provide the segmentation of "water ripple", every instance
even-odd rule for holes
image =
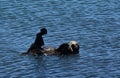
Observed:
[[[120,52],[119,54],[120,48],[120,21],[119,23],[120,17],[119,0],[111,0],[107,1],[101,0],[91,0],[93,1],[87,0],[68,0],[70,1],[64,0],[65,1],[56,0],[52,1],[48,0],[43,1],[41,0],[32,1],[34,0],[20,0],[18,1],[0,0],[0,39],[0,58],[1,56],[0,63],[0,78],[15,78],[19,77],[24,78],[31,78],[29,77],[38,78],[54,78],[58,77],[63,78],[87,78],[85,77],[92,78],[119,78],[120,68]],[[37,57],[31,56],[20,56],[18,53],[25,52],[30,45],[34,40],[36,34],[42,27],[46,27],[48,30],[48,34],[44,36],[45,44],[46,46],[49,45],[56,47],[58,47],[61,43],[68,42],[72,40],[77,40],[80,45],[80,52],[78,55],[64,56],[41,56]]]

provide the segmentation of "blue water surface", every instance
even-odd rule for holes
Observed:
[[[0,78],[120,78],[120,0],[0,0]],[[44,36],[45,46],[52,46],[57,47],[64,42],[68,42],[72,40],[76,40],[80,45],[80,53],[76,55],[64,56],[29,56],[31,55],[25,56],[21,56],[20,53],[27,51],[28,47],[32,44],[34,40],[36,35],[42,27],[47,28],[48,34]]]

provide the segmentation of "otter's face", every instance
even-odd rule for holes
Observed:
[[[61,52],[59,53],[62,54],[66,55],[71,54],[75,54],[79,53],[79,44],[75,41],[71,41],[68,43],[64,43],[59,46],[59,48],[57,48],[57,51]]]
[[[79,53],[79,46],[78,42],[74,41],[71,41],[67,44],[69,44],[69,48],[71,53],[75,54]]]

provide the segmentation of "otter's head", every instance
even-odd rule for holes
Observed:
[[[71,41],[68,43],[64,43],[60,45],[57,49],[57,51],[61,52],[59,53],[64,55],[71,54],[75,54],[79,53],[79,44],[75,41]]]
[[[71,41],[68,43],[69,47],[71,53],[75,54],[79,53],[79,46],[78,42],[74,41]]]

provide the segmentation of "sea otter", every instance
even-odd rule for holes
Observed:
[[[78,42],[74,41],[70,41],[69,43],[65,43],[61,44],[58,48],[50,47],[52,46],[44,47],[42,48],[44,49],[34,49],[30,51],[28,52],[30,53],[22,53],[25,54],[38,55],[64,55],[77,54],[79,53],[79,46]]]
[[[43,47],[44,45],[44,41],[42,37],[43,35],[47,34],[47,29],[46,28],[42,28],[38,34],[37,32],[36,38],[34,42],[33,44],[32,42],[32,44],[26,53],[21,53],[24,54],[39,55],[62,55],[75,54],[79,53],[79,46],[78,42],[74,41],[70,41],[69,43],[65,43],[61,44],[58,48],[50,47]]]

